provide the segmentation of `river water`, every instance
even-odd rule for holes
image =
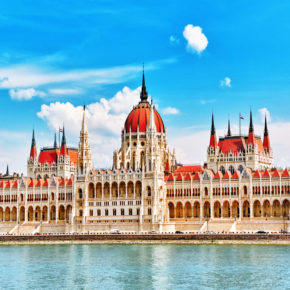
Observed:
[[[229,246],[201,245],[35,245],[31,246],[0,246],[0,288],[19,289],[27,288],[36,289],[42,288],[59,289],[131,289],[262,289],[290,289],[290,246]]]

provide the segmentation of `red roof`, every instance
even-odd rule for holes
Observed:
[[[218,145],[219,148],[221,152],[225,155],[227,155],[231,152],[234,154],[236,154],[240,152],[245,152],[246,146],[245,140],[243,137],[239,137],[239,136],[237,137],[233,137],[220,139]]]
[[[261,176],[260,172],[258,171],[260,170],[256,170],[254,174],[253,173],[253,177],[258,178],[262,177]]]
[[[283,177],[289,177],[289,173],[287,168],[286,168],[283,173],[282,176]]]
[[[226,171],[223,177],[223,179],[227,179],[231,178],[231,173],[228,171]]]
[[[194,179],[195,180],[199,180],[200,178],[198,171],[194,176],[193,180]]]
[[[266,178],[270,177],[269,171],[266,169],[263,175],[263,177],[268,177]]]
[[[272,175],[272,177],[280,177],[280,174],[277,169],[276,169]]]
[[[73,179],[74,178],[70,178],[68,182],[67,181],[67,186],[68,186],[72,185]]]
[[[174,173],[175,175],[181,173],[189,173],[193,174],[191,173],[201,172],[203,171],[203,167],[199,165],[194,165],[196,166],[181,166],[176,169]]]
[[[238,171],[235,171],[233,175],[232,176],[233,179],[238,179],[239,178],[239,174]]]
[[[13,188],[17,188],[18,183],[16,179],[12,186]]]
[[[50,166],[53,162],[57,163],[57,160],[60,154],[60,150],[58,149],[52,149],[48,148],[50,149],[42,149],[39,155],[38,162],[42,164],[48,163]],[[78,154],[77,150],[71,149],[67,149],[69,157],[70,157],[70,162],[71,162],[76,164],[78,159]]]
[[[217,142],[216,135],[215,134],[211,134],[210,139],[210,145],[208,146],[213,147],[215,147],[213,148],[217,147]]]
[[[182,181],[182,176],[183,175],[179,174],[176,179],[176,181]]]
[[[235,155],[239,153],[240,152],[245,152],[246,150],[246,144],[247,138],[238,136],[230,137],[221,138],[219,141],[218,146],[221,152],[226,156],[231,152]],[[254,137],[255,143],[258,147],[259,152],[264,152],[264,148],[261,139]]]
[[[173,174],[170,174],[168,178],[168,181],[174,181],[174,177]]]
[[[185,180],[191,180],[191,175],[188,173],[185,177],[184,181]]]
[[[215,179],[218,179],[223,177],[223,174],[219,171],[218,170],[214,176]]]
[[[60,182],[59,181],[59,186],[64,186],[65,184],[65,178],[62,178]]]
[[[147,103],[140,103],[130,112],[125,122],[125,129],[128,133],[131,129],[131,132],[137,132],[137,129],[139,125],[139,132],[146,132],[146,129],[148,125],[149,127],[150,118],[150,114],[151,104]],[[163,122],[161,117],[154,107],[154,118],[157,132],[165,132],[165,130]]]

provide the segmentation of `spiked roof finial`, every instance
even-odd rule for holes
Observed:
[[[56,148],[58,147],[57,143],[57,139],[56,132],[54,138],[54,143],[53,147]]]
[[[249,132],[253,132],[254,130],[252,118],[252,110],[250,110],[250,121],[249,128]]]
[[[268,131],[267,122],[267,118],[265,114],[265,119],[264,132],[264,136],[268,136],[269,135]]]
[[[9,172],[9,167],[7,163],[6,174],[4,175],[9,176],[10,175]]]
[[[144,62],[143,64],[143,71],[142,86],[140,96],[141,102],[147,102],[148,96],[148,94],[146,88],[145,81],[144,66]]]
[[[227,136],[231,136],[230,122],[230,120],[228,120],[228,129]]]
[[[214,120],[214,116],[212,112],[212,118],[211,131],[211,135],[215,135],[215,129]]]

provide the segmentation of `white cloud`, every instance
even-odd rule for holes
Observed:
[[[180,43],[180,39],[175,37],[176,36],[171,35],[169,38],[170,43],[173,45],[178,45]]]
[[[224,79],[220,81],[220,87],[231,87],[231,79],[229,77],[225,77]]]
[[[188,51],[192,52],[196,52],[200,54],[201,52],[205,50],[208,44],[208,40],[206,36],[202,32],[202,28],[198,26],[194,26],[190,24],[186,25],[183,32],[183,35],[187,41],[187,47]]]
[[[29,100],[33,98],[34,97],[44,97],[45,95],[45,93],[41,91],[38,91],[33,88],[29,88],[25,89],[11,89],[9,90],[9,94],[11,98],[11,99],[16,100]]]
[[[114,150],[119,149],[120,143],[120,135],[126,118],[133,106],[138,103],[140,95],[140,87],[134,90],[127,87],[125,87],[112,98],[108,99],[102,98],[99,102],[93,103],[86,107],[86,115],[94,162],[95,167],[112,167],[112,155]],[[76,145],[81,127],[81,123],[83,112],[82,106],[75,106],[68,102],[64,103],[57,102],[41,106],[41,111],[37,113],[38,117],[45,121],[51,129],[56,130],[64,124],[66,132],[71,140],[76,140]]]
[[[271,119],[270,113],[267,108],[262,108],[258,110],[260,111],[259,112],[261,117],[262,122],[264,122],[265,118],[265,116],[267,117],[267,121],[270,121]]]
[[[113,84],[122,82],[134,78],[141,69],[141,65],[126,65],[107,68],[91,69],[78,69],[65,71],[61,71],[53,66],[41,67],[38,65],[33,63],[29,65],[25,65],[21,64],[12,66],[2,67],[0,69],[0,88],[9,89],[21,88],[36,87],[54,84],[63,84],[71,86],[73,85],[80,84],[83,86],[101,84]],[[175,59],[166,59],[152,62],[146,64],[146,70],[158,69],[164,65],[175,62]]]
[[[77,88],[75,89],[70,88],[66,89],[62,88],[54,88],[56,89],[51,89],[48,91],[50,94],[57,95],[73,95],[82,93],[82,90]]]
[[[168,107],[164,109],[163,108],[162,113],[165,115],[174,115],[179,114],[179,110],[173,107]]]

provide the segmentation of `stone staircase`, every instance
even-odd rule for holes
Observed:
[[[232,231],[235,221],[233,220],[216,220],[212,219],[208,221],[208,225],[206,221],[201,230],[201,232],[209,231],[213,231],[217,233],[225,232],[229,232]]]
[[[15,226],[15,222],[1,222],[0,227],[0,234],[6,234],[10,232]]]

